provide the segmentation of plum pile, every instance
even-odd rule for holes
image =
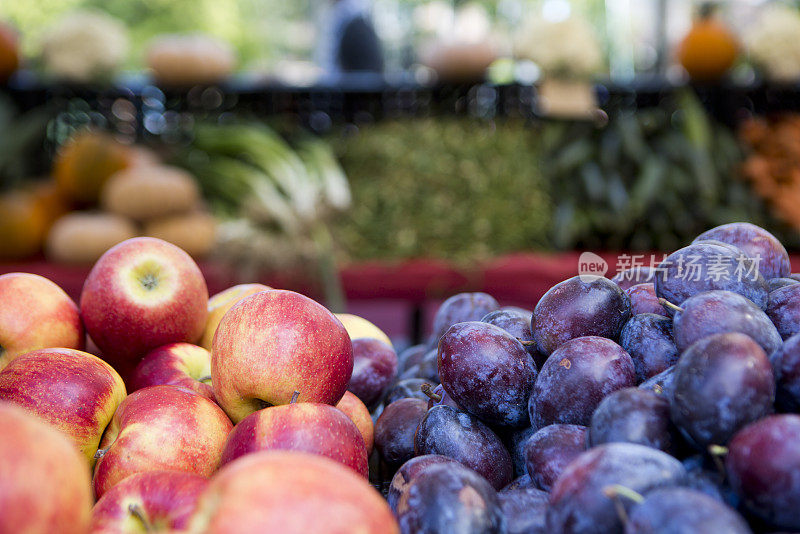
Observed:
[[[375,439],[380,467],[372,482],[383,484],[403,533],[675,533],[800,531],[800,414],[800,345],[800,277],[791,273],[788,252],[774,236],[750,223],[734,223],[713,228],[653,266],[634,266],[609,278],[580,275],[553,286],[531,310],[503,306],[485,293],[461,293],[445,301],[435,316],[433,334],[426,344],[408,348],[398,356],[397,371],[374,378],[384,393],[373,414],[377,419]]]

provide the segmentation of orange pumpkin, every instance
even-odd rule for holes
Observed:
[[[0,196],[0,259],[12,260],[23,259],[39,252],[44,240],[48,225],[48,219],[45,207],[31,191],[13,190]]]
[[[118,171],[130,167],[134,162],[134,157],[130,148],[108,134],[89,130],[85,130],[74,135],[61,149],[55,158],[53,172],[58,188],[62,195],[80,205],[86,206],[96,204],[102,189],[108,178]]]
[[[17,33],[7,24],[0,22],[0,83],[4,82],[19,68],[20,59]]]
[[[728,71],[735,61],[739,52],[739,45],[734,35],[714,13],[714,8],[708,5],[701,9],[700,15],[680,44],[678,50],[678,60],[693,80],[706,82],[718,80]]]

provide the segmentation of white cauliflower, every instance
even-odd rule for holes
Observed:
[[[764,70],[765,74],[771,79],[779,81],[794,81],[800,77],[800,15],[796,9],[783,4],[772,4],[765,7],[757,22],[745,35],[745,45],[753,62]]]
[[[122,22],[102,12],[86,10],[69,13],[61,19],[45,33],[42,44],[42,56],[46,70],[59,77],[74,81],[84,82],[110,75],[123,63],[127,56],[129,48],[129,41],[126,27]]]
[[[603,57],[600,44],[590,23],[583,18],[573,14],[568,18],[555,22],[549,21],[539,16],[529,18],[518,33],[515,47],[516,55],[520,58],[535,62],[546,75],[563,78],[587,78],[603,70]]]

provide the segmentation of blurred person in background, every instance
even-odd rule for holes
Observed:
[[[321,28],[321,37],[318,48],[318,60],[326,73],[331,74],[358,72],[383,72],[384,61],[381,43],[373,25],[369,0],[330,0],[329,6],[323,10],[320,24]]]

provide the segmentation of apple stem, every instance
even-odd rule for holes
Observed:
[[[628,523],[628,517],[623,503],[620,497],[624,497],[636,503],[640,503],[645,499],[642,495],[632,489],[618,484],[614,484],[603,488],[604,495],[613,501],[616,512],[623,524]]]
[[[210,382],[212,379],[213,378],[209,375],[205,376],[204,376],[198,379],[199,382]]]
[[[684,310],[683,308],[674,304],[663,298],[659,298],[658,301],[661,305],[672,310],[676,312],[681,312],[681,314]]]
[[[294,391],[291,398],[290,403],[291,404],[293,404],[297,402],[300,394],[298,391]]]
[[[104,449],[98,449],[95,453],[93,457],[96,460],[102,458],[108,450],[108,448]]]
[[[130,504],[128,507],[128,511],[136,518],[142,523],[146,532],[155,532],[155,530],[148,520],[147,520],[143,511],[138,504]]]
[[[435,393],[433,391],[430,384],[425,383],[420,386],[421,391],[427,396],[435,402],[441,402],[442,396]]]

